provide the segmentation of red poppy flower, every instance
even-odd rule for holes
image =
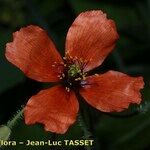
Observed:
[[[6,49],[6,56],[9,61],[21,69],[25,74],[28,77],[41,82],[59,82],[60,84],[48,89],[42,90],[36,95],[30,98],[24,110],[25,122],[28,124],[41,123],[45,125],[45,130],[62,134],[66,132],[69,127],[76,121],[77,114],[79,109],[79,105],[74,91],[78,90],[81,95],[86,101],[88,103],[99,110],[106,112],[121,111],[128,107],[130,103],[134,103],[139,104],[141,101],[141,96],[139,91],[144,87],[143,77],[131,77],[125,74],[115,71],[109,71],[103,74],[87,76],[88,71],[102,64],[103,61],[112,50],[118,37],[114,21],[107,19],[106,15],[101,11],[86,11],[88,12],[81,13],[75,20],[69,30],[66,38],[65,53],[65,57],[63,61],[55,46],[44,30],[37,26],[30,25],[30,26],[23,28],[13,34],[13,42],[7,44]]]

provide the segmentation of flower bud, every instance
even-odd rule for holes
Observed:
[[[0,128],[0,140],[8,140],[10,136],[11,132],[11,130],[8,126],[4,125],[1,125]]]

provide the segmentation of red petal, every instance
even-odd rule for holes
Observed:
[[[31,97],[26,106],[25,109],[24,116],[25,114],[25,120],[26,124],[33,124],[37,122],[37,123],[41,123],[45,125],[45,130],[62,134],[66,132],[70,125],[72,125],[76,120],[77,113],[79,108],[78,102],[76,98],[75,93],[71,91],[69,92],[66,91],[64,87],[58,86],[54,87],[49,89],[43,90],[36,95],[32,97]]]
[[[81,13],[75,20],[69,30],[67,35],[66,42],[66,54],[67,52],[70,57],[75,57],[75,56],[79,59],[83,59],[84,61],[88,61],[88,63],[84,69],[84,71],[88,71],[100,65],[104,60],[107,55],[111,52],[115,45],[116,40],[118,39],[118,35],[116,29],[115,24],[113,20],[109,20],[106,18],[106,14],[105,14],[101,11],[86,11],[88,12]]]
[[[102,111],[107,112],[118,111],[118,112],[123,110],[128,107],[130,103],[135,103],[140,104],[141,100],[141,95],[139,91],[143,88],[144,84],[143,79],[142,77],[131,77],[125,74],[119,72],[113,71],[108,71],[107,73],[100,75],[91,76],[87,78],[87,85],[81,89],[80,94],[84,97],[86,101],[94,107]]]
[[[45,82],[49,82],[58,81],[59,79],[57,76],[61,73],[63,68],[59,66],[60,67],[52,67],[52,66],[56,61],[58,64],[62,62],[62,58],[60,56],[53,43],[44,30],[37,26],[30,25],[30,26],[23,28],[13,34],[13,42],[9,43],[7,43],[6,48],[6,58],[12,63],[18,67],[29,77],[36,80]]]

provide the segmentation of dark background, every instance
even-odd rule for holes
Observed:
[[[61,54],[64,55],[64,49],[65,39],[68,29],[75,18],[80,12],[95,9],[100,9],[107,13],[109,18],[112,18],[116,23],[120,38],[112,54],[108,57],[100,68],[94,71],[98,72],[111,69],[120,71],[135,76],[143,76],[145,81],[145,87],[143,91],[143,103],[139,106],[131,106],[127,111],[120,113],[110,113],[106,114],[98,111],[88,105],[84,104],[84,117],[86,125],[91,134],[90,138],[95,139],[94,146],[90,149],[97,150],[150,150],[150,53],[149,55],[150,47],[150,0],[0,0],[0,78],[0,124],[6,124],[9,119],[11,119],[18,109],[20,109],[21,105],[25,104],[30,97],[44,87],[47,86],[27,78],[24,75],[20,70],[8,62],[4,56],[6,43],[12,41],[12,33],[24,26],[31,24],[38,25],[46,30],[54,41]],[[23,141],[27,139],[40,140],[45,140],[49,139],[53,140],[68,139],[80,139],[85,137],[84,133],[78,122],[70,128],[66,135],[57,135],[45,132],[41,125],[26,126],[21,118],[13,128],[10,140],[21,140]],[[55,149],[48,147],[28,147],[18,146],[16,147],[10,147],[4,148],[10,150],[23,150],[21,149],[30,150],[42,150]],[[80,147],[67,147],[63,149],[84,149]]]

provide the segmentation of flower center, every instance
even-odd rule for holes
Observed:
[[[81,70],[79,66],[74,64],[69,66],[68,67],[68,77],[72,77],[71,78],[73,77],[74,78],[79,75],[81,75]]]
[[[85,79],[86,73],[84,73],[82,69],[81,69],[79,65],[75,64],[67,64],[65,68],[64,72],[61,76],[61,79],[63,84],[66,88],[66,89],[69,93],[70,89],[72,89],[76,90],[81,87],[81,85]]]
[[[55,62],[54,63],[52,66],[55,67],[61,66],[65,67],[63,73],[57,76],[61,79],[61,82],[65,87],[68,92],[70,91],[70,89],[76,90],[80,88],[80,87],[85,85],[86,83],[86,79],[85,81],[87,73],[84,72],[84,67],[86,66],[87,62],[88,61],[84,61],[81,59],[70,57],[64,57],[63,60],[64,58],[64,63],[57,64],[59,63]]]

